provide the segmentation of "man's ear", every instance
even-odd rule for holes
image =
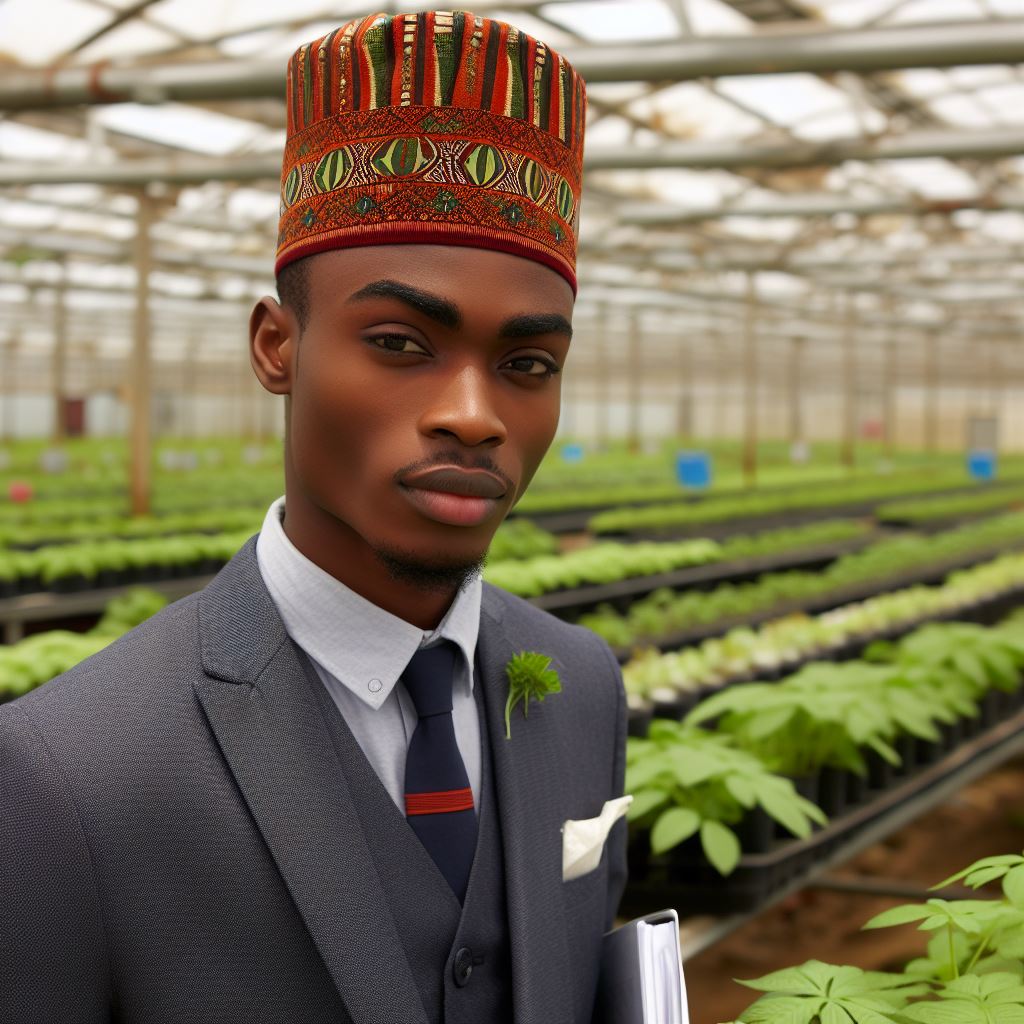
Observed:
[[[251,364],[263,388],[273,394],[290,394],[296,362],[296,357],[299,329],[294,315],[273,298],[266,295],[257,302],[250,317],[249,327]]]

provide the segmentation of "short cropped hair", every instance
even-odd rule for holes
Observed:
[[[310,312],[309,279],[307,258],[303,258],[286,265],[277,276],[276,285],[281,306],[292,310],[296,317],[300,331],[304,331],[308,323]]]

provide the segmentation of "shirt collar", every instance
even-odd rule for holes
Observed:
[[[479,627],[482,583],[478,572],[462,587],[436,630],[425,631],[390,613],[362,597],[303,555],[286,536],[282,523],[285,500],[283,496],[269,506],[257,542],[257,557],[260,571],[290,636],[320,665],[374,710],[384,703],[416,650],[443,638],[454,642],[463,653],[469,671],[463,674],[472,692],[474,659]]]

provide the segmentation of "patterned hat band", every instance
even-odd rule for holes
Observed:
[[[400,105],[339,113],[311,123],[287,140],[278,254],[275,272],[297,259],[333,248],[416,242],[493,248],[538,261],[561,273],[576,292],[575,262],[580,184],[578,157],[563,142],[528,122],[487,110],[449,106]]]

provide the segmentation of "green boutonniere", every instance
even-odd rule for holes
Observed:
[[[552,658],[540,653],[524,651],[517,654],[506,664],[506,672],[509,682],[509,692],[505,710],[506,740],[511,738],[511,714],[516,705],[522,700],[524,719],[528,714],[529,701],[535,699],[541,703],[548,694],[561,692],[561,682],[556,671],[549,668]]]

